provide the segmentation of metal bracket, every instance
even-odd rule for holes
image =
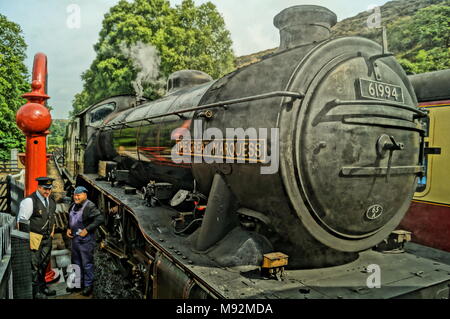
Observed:
[[[183,120],[187,119],[185,116],[179,113],[175,113],[173,114],[179,117],[179,118]]]
[[[388,151],[392,152],[398,150],[403,150],[405,147],[403,143],[399,142],[397,142],[393,136],[389,136],[389,135],[384,134],[379,137],[379,138],[377,142],[377,152],[380,157],[383,158],[386,156],[386,152]]]
[[[424,154],[427,155],[440,155],[441,153],[441,148],[439,147],[428,147],[424,148]]]

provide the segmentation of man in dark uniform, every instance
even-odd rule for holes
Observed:
[[[95,229],[104,222],[104,217],[94,204],[87,197],[88,190],[82,186],[77,186],[74,192],[74,202],[69,209],[69,227],[67,231],[67,236],[72,238],[72,264],[79,265],[81,272],[81,283],[84,287],[82,293],[85,296],[92,294],[94,277],[94,260],[95,238]],[[68,291],[75,291],[69,288]]]
[[[34,299],[45,299],[49,296],[56,295],[56,291],[49,289],[46,285],[45,279],[46,269],[50,261],[52,245],[52,239],[54,233],[56,202],[50,197],[54,179],[47,177],[40,177],[35,180],[38,181],[38,186],[37,191],[33,193],[21,202],[18,217],[18,222],[25,220],[29,220],[30,235],[31,263],[33,283],[32,282],[33,292]]]

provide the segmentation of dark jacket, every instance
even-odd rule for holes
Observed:
[[[26,198],[31,198],[33,202],[33,213],[30,219],[30,231],[47,236],[49,236],[52,230],[55,223],[55,218],[56,204],[52,197],[48,197],[49,205],[48,210],[37,196],[36,191],[29,196]]]
[[[88,233],[92,233],[97,227],[104,223],[104,217],[102,214],[95,205],[95,204],[88,200],[87,199],[87,203],[83,211],[82,216],[82,220],[83,224],[88,232]],[[69,214],[73,207],[74,207],[75,203],[74,203],[70,206],[69,210]]]

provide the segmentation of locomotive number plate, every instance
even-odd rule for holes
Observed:
[[[401,87],[381,82],[363,79],[359,79],[360,83],[361,96],[366,98],[382,100],[395,101],[393,102],[403,103],[404,101],[402,89]]]

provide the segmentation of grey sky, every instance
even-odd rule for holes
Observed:
[[[50,105],[54,107],[52,118],[67,118],[74,95],[81,91],[82,85],[80,76],[90,65],[95,56],[93,45],[96,43],[104,15],[119,0],[0,0],[0,13],[5,15],[12,21],[21,25],[26,42],[28,46],[26,65],[31,73],[32,60],[35,53],[40,52],[46,53],[48,57]],[[273,25],[273,17],[282,10],[290,6],[302,4],[312,4],[325,6],[336,13],[339,21],[363,11],[373,6],[385,4],[387,0],[361,0],[357,1],[335,0],[211,0],[223,15],[226,24],[231,33],[234,51],[237,56],[249,54],[278,46],[279,39],[278,31]],[[79,29],[71,29],[66,25],[71,12],[67,11],[70,4],[77,4],[80,9],[81,24]],[[170,0],[172,5],[180,4],[182,0]],[[198,5],[208,0],[194,0]]]

